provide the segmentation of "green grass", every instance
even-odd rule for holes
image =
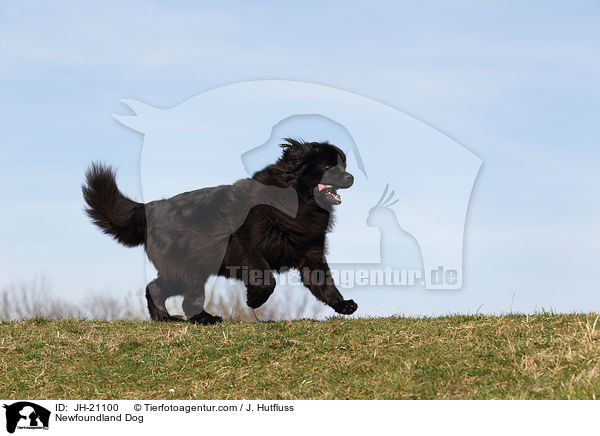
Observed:
[[[226,322],[217,326],[200,326],[143,322],[96,322],[73,320],[50,321],[42,319],[0,323],[0,398],[13,399],[372,399],[549,399],[594,398],[600,391],[600,325],[595,314],[567,315],[539,315],[530,316],[458,316],[419,319],[398,317],[371,319],[334,319],[322,322],[304,320],[291,322],[257,323]]]

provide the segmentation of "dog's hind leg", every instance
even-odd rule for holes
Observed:
[[[175,294],[169,286],[162,280],[159,277],[148,284],[146,290],[146,299],[151,320],[168,322],[177,321],[183,321],[183,318],[179,316],[170,316],[166,308],[165,303],[167,298]]]
[[[193,285],[186,285],[182,307],[185,314],[189,322],[196,324],[208,325],[223,322],[221,317],[212,315],[204,310],[204,305],[205,295],[204,288],[206,279],[194,280]]]

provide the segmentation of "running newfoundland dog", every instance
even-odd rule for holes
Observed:
[[[344,300],[334,283],[325,257],[326,234],[332,223],[333,208],[342,202],[338,189],[351,188],[354,178],[346,169],[346,157],[342,150],[326,142],[304,142],[287,138],[282,146],[283,152],[277,162],[255,173],[252,178],[243,179],[233,184],[201,189],[145,204],[135,202],[122,194],[117,187],[115,171],[110,167],[95,163],[87,170],[83,193],[88,208],[86,212],[95,224],[123,245],[130,247],[144,244],[147,255],[158,271],[158,277],[147,285],[146,296],[151,319],[159,321],[173,321],[182,319],[168,314],[165,305],[166,298],[183,294],[183,312],[191,323],[212,324],[222,321],[221,317],[211,315],[204,310],[204,287],[209,276],[214,274],[241,280],[247,287],[247,304],[254,309],[264,304],[275,289],[274,271],[299,270],[302,281],[315,297],[341,314],[353,314],[358,306],[353,300]]]

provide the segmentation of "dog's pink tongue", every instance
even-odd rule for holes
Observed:
[[[318,190],[321,191],[324,189],[333,187],[330,185],[318,184]]]

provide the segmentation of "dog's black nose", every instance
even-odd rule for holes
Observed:
[[[344,180],[348,188],[352,186],[354,181],[354,178],[352,174],[348,173],[346,173],[344,177]]]

